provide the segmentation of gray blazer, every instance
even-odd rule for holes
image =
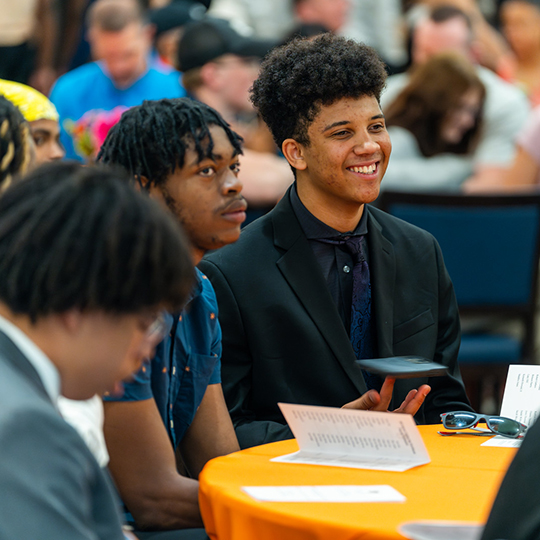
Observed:
[[[246,447],[292,437],[277,406],[278,401],[338,407],[357,398],[367,390],[345,328],[329,292],[317,261],[294,213],[287,193],[275,209],[246,228],[238,241],[205,257],[198,266],[210,279],[216,291],[223,336],[222,379],[226,399],[241,447]],[[454,292],[437,243],[430,234],[374,208],[366,206],[368,214],[368,244],[373,296],[373,312],[379,356],[419,355],[448,365],[450,376],[425,379],[402,379],[395,384],[393,407],[399,406],[410,389],[425,383],[432,385],[432,391],[415,417],[419,423],[437,423],[440,413],[451,410],[471,410],[461,379],[457,363],[460,335],[459,317]]]
[[[84,442],[74,429],[63,420],[51,402],[34,367],[6,335],[0,332],[0,540],[97,540],[123,540],[118,502],[109,478],[101,469]]]

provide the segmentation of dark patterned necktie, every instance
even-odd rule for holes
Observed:
[[[371,284],[369,267],[365,255],[365,241],[364,236],[345,236],[332,239],[319,239],[323,242],[342,246],[351,254],[353,261],[352,278],[353,276],[351,310],[350,340],[357,359],[369,359],[375,357],[375,345],[371,311]],[[362,370],[367,389],[381,390],[382,382],[381,378]]]
[[[371,284],[369,267],[365,255],[365,241],[364,236],[356,236],[345,239],[344,246],[351,255],[354,263],[352,274],[353,280],[352,290],[350,340],[357,359],[365,359],[374,358],[374,337],[372,319]],[[380,378],[363,370],[364,378],[368,389],[380,390],[382,382]]]

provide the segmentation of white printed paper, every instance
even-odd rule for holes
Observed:
[[[468,523],[445,521],[423,521],[421,522],[408,522],[399,526],[398,530],[402,535],[411,540],[479,540],[484,529],[484,525]]]
[[[379,470],[402,471],[431,462],[427,450],[412,416],[403,414],[278,403],[298,443],[300,450],[292,454],[275,458],[271,461],[337,466]]]
[[[510,365],[507,377],[500,415],[506,417],[514,419],[530,427],[536,420],[540,411],[540,365],[523,365]],[[511,439],[500,436],[496,436],[485,443],[481,446],[514,447],[519,447],[523,439]]]
[[[250,496],[258,500],[268,502],[321,502],[330,503],[393,502],[403,502],[407,499],[390,485],[372,485],[368,486],[354,485],[320,485],[318,486],[249,486],[241,488]]]
[[[500,447],[519,448],[523,439],[514,439],[501,436],[497,435],[482,444],[481,446]]]

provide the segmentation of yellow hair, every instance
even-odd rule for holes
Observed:
[[[26,120],[30,122],[43,119],[58,121],[59,117],[58,113],[55,107],[49,99],[35,89],[23,84],[11,81],[0,79],[0,94],[17,106]]]

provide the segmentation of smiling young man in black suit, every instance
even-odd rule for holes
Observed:
[[[199,267],[212,280],[218,299],[223,336],[223,388],[241,447],[246,447],[291,437],[276,403],[287,402],[411,413],[419,423],[438,423],[440,412],[470,408],[456,363],[461,334],[454,291],[438,245],[430,234],[366,205],[377,197],[392,148],[378,101],[387,75],[373,48],[327,34],[313,40],[297,40],[269,54],[253,87],[252,100],[295,173],[296,181],[273,211],[244,230],[238,242],[206,257]],[[357,358],[391,357],[399,355],[419,355],[444,364],[450,369],[446,377],[380,381],[369,377],[354,364]],[[356,268],[349,246],[350,239],[360,247],[360,267]]]

